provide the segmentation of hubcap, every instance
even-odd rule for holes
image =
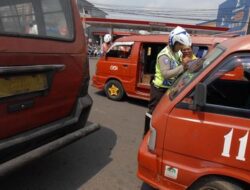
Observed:
[[[113,83],[112,85],[108,90],[110,95],[113,96],[117,96],[119,92],[119,88],[117,88]]]

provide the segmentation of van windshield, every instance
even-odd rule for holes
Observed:
[[[204,70],[215,60],[225,51],[225,48],[221,47],[222,46],[218,46],[213,50],[204,58],[198,59],[194,61],[188,63],[188,70],[185,72],[180,76],[178,78],[169,90],[168,93],[171,100],[172,100],[192,81]]]
[[[30,0],[9,0],[7,1],[0,1],[0,35],[23,36],[27,36],[37,38],[56,38],[62,40],[72,40],[74,32],[73,28],[73,21],[70,1],[66,0],[42,0],[38,1]]]

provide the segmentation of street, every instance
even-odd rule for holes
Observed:
[[[138,179],[136,175],[137,167],[137,151],[142,138],[144,121],[144,115],[147,109],[147,102],[130,98],[126,98],[119,102],[112,101],[106,98],[104,93],[90,86],[89,93],[93,99],[94,103],[90,114],[88,122],[93,123],[98,123],[102,126],[100,130],[48,156],[29,164],[2,178],[0,184],[1,189],[20,190],[73,190],[77,189],[84,190],[145,190],[149,188]],[[92,77],[97,59],[94,58],[90,60],[90,71]]]

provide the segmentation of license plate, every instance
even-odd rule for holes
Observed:
[[[35,74],[33,75],[11,76],[12,77],[0,77],[0,98],[8,97],[16,95],[18,95],[46,90],[48,88],[48,84],[47,77],[45,74]]]

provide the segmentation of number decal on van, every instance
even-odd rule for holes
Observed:
[[[247,146],[249,131],[247,131],[247,132],[243,137],[239,139],[240,144],[239,146],[238,155],[236,157],[237,160],[245,161],[246,160],[245,157],[246,150]],[[230,153],[231,145],[234,129],[230,129],[232,130],[224,136],[224,144],[223,151],[221,155],[225,157],[230,157]]]
[[[110,70],[117,71],[118,70],[118,66],[111,65],[110,68]]]

